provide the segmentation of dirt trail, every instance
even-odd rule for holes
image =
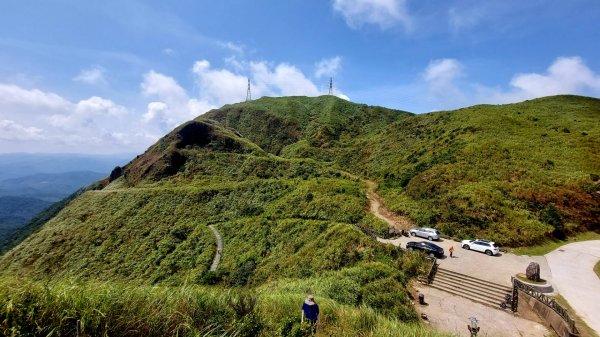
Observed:
[[[212,264],[210,270],[214,272],[218,267],[221,258],[223,246],[222,244],[222,240],[220,235],[216,229],[213,225],[209,225],[208,227],[212,230],[216,238],[217,242],[217,250]]]
[[[369,180],[362,180],[367,185],[368,189],[367,193],[367,197],[369,201],[369,208],[371,213],[375,216],[385,221],[389,226],[394,227],[399,230],[408,230],[415,226],[413,221],[406,217],[395,214],[387,209],[382,205],[382,198],[375,191],[378,185],[374,182]]]

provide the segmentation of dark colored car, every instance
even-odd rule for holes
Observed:
[[[411,241],[406,244],[406,248],[409,250],[420,250],[424,252],[428,255],[433,255],[436,257],[440,258],[444,256],[444,249],[437,245],[430,242],[415,242]]]

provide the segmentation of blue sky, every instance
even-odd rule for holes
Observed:
[[[251,78],[254,96],[310,95],[326,94],[329,77],[333,75],[336,94],[356,102],[378,105],[420,113],[461,107],[481,103],[498,104],[563,93],[600,97],[600,3],[596,0],[318,0],[127,1],[24,0],[0,2],[0,152],[76,152],[97,153],[140,152],[173,127],[210,109],[245,99],[247,78]]]

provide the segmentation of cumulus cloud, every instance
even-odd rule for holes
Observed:
[[[20,141],[39,140],[44,139],[43,132],[41,129],[34,127],[26,127],[11,120],[0,120],[0,139],[4,140],[13,141]]]
[[[142,121],[148,126],[157,128],[153,131],[160,134],[167,132],[174,127],[215,107],[206,101],[201,101],[195,98],[191,98],[183,87],[172,77],[151,70],[143,76],[144,78],[140,86],[142,90],[143,95],[153,98],[157,98],[159,100],[148,103],[146,112],[142,117]]]
[[[591,92],[596,94],[600,93],[600,75],[596,74],[588,68],[580,57],[560,57],[548,68],[546,74],[528,73],[518,74],[511,80],[510,85],[525,96],[530,97],[536,97],[560,94],[573,94]]]
[[[199,89],[200,99],[212,105],[220,106],[224,104],[244,101],[246,94],[245,89],[247,85],[247,77],[234,73],[226,69],[212,69],[209,61],[205,60],[200,60],[194,63],[192,72],[196,75],[196,79]]]
[[[52,109],[61,109],[68,108],[71,104],[70,102],[55,93],[45,92],[38,89],[27,89],[11,84],[4,84],[0,83],[0,104],[9,104],[24,105],[34,107]]]
[[[377,25],[384,30],[400,24],[407,29],[411,29],[412,21],[410,15],[408,14],[406,0],[333,0],[333,7],[334,11],[341,13],[344,17],[348,25],[353,28],[358,28],[366,24],[372,24]]]
[[[22,149],[30,151],[43,151],[47,150],[74,151],[114,152],[119,151],[121,146],[142,141],[147,142],[145,138],[141,140],[133,136],[128,140],[118,134],[128,134],[130,126],[129,121],[122,123],[130,113],[128,109],[110,100],[98,96],[94,96],[77,101],[70,101],[56,94],[38,89],[28,89],[12,84],[0,84],[0,151],[13,151],[17,149]],[[28,144],[39,144],[36,148],[24,147],[23,142],[28,140]]]
[[[515,74],[506,86],[491,87],[472,82],[462,80],[466,69],[460,62],[454,59],[444,59],[431,61],[422,74],[425,93],[429,105],[434,104],[436,109],[440,108],[447,109],[482,103],[494,103],[499,104],[516,102],[546,96],[565,94],[592,95],[600,95],[600,75],[591,70],[580,57],[559,57],[548,67],[546,73],[523,73]]]
[[[111,116],[122,116],[128,113],[126,108],[122,106],[115,104],[113,101],[96,96],[93,96],[88,99],[79,101],[76,106],[76,111],[80,113],[87,114],[105,114]]]
[[[84,69],[80,71],[80,72],[77,76],[72,79],[77,82],[81,82],[92,85],[105,84],[106,80],[104,76],[105,72],[104,68],[99,66],[95,66],[88,69]]]
[[[457,80],[463,76],[463,67],[461,63],[454,59],[445,58],[431,61],[422,74],[422,78],[426,84],[427,92],[425,96],[428,100],[439,104],[439,102],[444,101],[452,104],[452,105],[464,103],[464,95],[459,87]]]
[[[252,76],[257,83],[257,86],[266,92],[266,94],[276,96],[290,96],[294,95],[315,96],[319,95],[320,93],[315,84],[309,79],[298,69],[294,66],[284,63],[279,64],[273,68],[264,62],[251,63],[251,68]]]
[[[315,77],[320,78],[326,76],[328,77],[335,76],[341,68],[341,56],[337,56],[332,58],[327,59],[323,59],[316,63],[315,70]]]

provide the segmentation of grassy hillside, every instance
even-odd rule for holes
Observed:
[[[213,327],[219,331],[241,331],[242,336],[303,335],[296,314],[290,315],[288,309],[299,308],[307,291],[313,292],[323,302],[327,317],[322,330],[334,333],[368,334],[378,330],[377,335],[393,334],[391,327],[417,333],[421,331],[406,289],[410,278],[427,270],[421,255],[404,254],[394,247],[381,245],[361,232],[356,225],[373,223],[366,211],[365,186],[323,163],[310,159],[276,157],[216,121],[199,120],[180,126],[126,166],[115,170],[98,188],[83,192],[28,238],[0,258],[0,267],[7,276],[0,284],[5,300],[28,307],[19,293],[28,291],[46,315],[43,331],[70,331],[62,316],[69,312],[85,321],[92,335],[125,329],[137,329],[153,335],[184,333],[192,335]],[[251,289],[259,305],[254,312],[263,318],[245,318],[217,305],[235,300],[234,292]],[[71,286],[98,301],[102,316],[77,306],[82,297],[62,297],[61,292],[72,280],[83,282]],[[19,310],[1,314],[11,319],[6,329],[18,325],[24,334],[36,323]],[[208,224],[214,225],[224,238],[222,261],[216,273],[208,271],[216,251],[216,240]],[[154,290],[156,285],[183,290],[191,302]],[[185,304],[183,321],[170,316],[169,311]],[[50,297],[43,297],[38,286],[50,280]],[[154,301],[166,301],[165,311],[151,312]],[[133,285],[131,297],[122,298],[124,283]],[[255,330],[247,330],[245,319],[257,320]],[[162,326],[148,321],[148,317],[164,317]],[[13,287],[23,279],[38,280],[28,285]],[[365,321],[358,325],[351,320],[363,316]],[[262,317],[259,312],[270,312],[271,317]]]
[[[407,289],[409,280],[428,270],[421,255],[404,252],[371,239],[359,230],[359,226],[381,231],[383,224],[368,214],[365,184],[342,171],[376,180],[387,206],[421,224],[434,225],[449,234],[461,237],[483,235],[506,245],[521,245],[598,226],[600,154],[600,100],[580,97],[560,96],[501,106],[477,106],[460,110],[419,115],[351,103],[331,96],[315,97],[266,98],[223,107],[180,126],[122,168],[116,168],[109,177],[64,204],[42,227],[0,258],[0,268],[5,276],[0,282],[0,301],[19,304],[0,308],[0,329],[43,335],[52,329],[68,335],[75,317],[86,323],[90,335],[130,331],[152,335],[191,335],[235,333],[245,336],[303,336],[297,317],[303,296],[312,292],[325,307],[321,335],[428,335],[419,325]],[[216,240],[208,224],[219,230],[224,242],[221,262],[216,272],[208,271],[216,251]],[[39,312],[43,328],[34,328],[38,321],[26,313]],[[88,297],[100,311],[89,311]]]
[[[227,105],[220,109],[213,110],[196,119],[201,120],[211,119],[218,121],[227,127],[235,129],[242,135],[270,153],[278,154],[287,147],[287,152],[293,151],[298,153],[298,157],[307,157],[303,154],[304,150],[311,151],[311,147],[323,149],[340,146],[351,142],[355,137],[372,135],[380,131],[389,124],[412,115],[407,112],[353,103],[333,96],[321,96],[319,97],[288,97],[276,98],[264,97],[260,99],[231,105]],[[317,159],[327,159],[324,155]]]
[[[600,100],[573,96],[557,96],[501,106],[477,106],[450,112],[443,112],[413,117],[395,124],[373,141],[373,149],[363,171],[380,179],[386,205],[398,212],[408,215],[420,224],[435,224],[446,233],[460,237],[475,236],[486,236],[505,245],[525,245],[540,241],[549,236],[560,238],[574,231],[599,229],[600,209],[600,187],[598,179],[600,168]]]
[[[356,105],[331,96],[312,99],[300,98],[265,99],[228,106],[211,112],[200,118],[213,118],[247,133],[248,137],[262,144],[283,144],[282,149],[266,146],[267,150],[288,158],[308,158],[331,162],[334,166],[377,181],[387,207],[411,218],[419,225],[434,225],[449,235],[461,238],[483,236],[495,240],[503,245],[519,246],[540,242],[551,237],[561,239],[573,232],[598,229],[600,214],[600,99],[573,96],[558,96],[505,105],[481,105],[459,110],[416,115],[379,108]],[[273,129],[260,129],[270,123],[257,124],[264,120],[276,121]],[[316,117],[311,114],[313,107],[323,112]],[[285,137],[276,132],[286,130]]]

